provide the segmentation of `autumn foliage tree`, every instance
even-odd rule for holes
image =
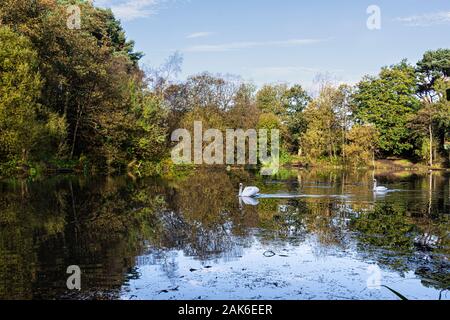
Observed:
[[[106,168],[110,171],[125,167],[131,162],[157,161],[164,156],[167,136],[163,100],[148,90],[144,75],[137,64],[142,54],[134,51],[134,43],[126,39],[123,29],[110,10],[97,8],[87,1],[71,1],[41,0],[35,1],[1,0],[0,17],[3,27],[14,31],[2,32],[6,40],[1,43],[0,54],[5,67],[2,71],[3,89],[5,93],[1,103],[11,105],[14,91],[21,105],[14,108],[15,114],[37,125],[27,124],[27,128],[36,128],[45,120],[53,131],[62,130],[59,143],[53,153],[53,159],[60,161],[73,161],[87,157],[100,169]],[[23,160],[35,142],[28,138],[29,147],[17,142],[21,133],[18,127],[9,134],[2,130],[10,140],[8,150],[17,154],[18,150],[23,150]],[[79,6],[81,14],[81,29],[69,28],[67,24],[68,16],[67,7],[72,4]],[[24,62],[14,66],[8,66],[7,61],[16,60]],[[16,127],[26,123],[8,117]],[[8,74],[15,75],[17,81],[10,81]],[[15,32],[16,41],[8,32]],[[4,108],[10,113],[13,107]],[[42,133],[35,133],[42,140]],[[24,95],[18,97],[22,89]]]

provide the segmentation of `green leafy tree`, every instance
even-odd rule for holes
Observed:
[[[278,116],[284,115],[286,111],[285,94],[286,94],[287,86],[282,84],[283,85],[266,85],[261,88],[257,93],[256,98],[256,104],[259,110],[263,113],[272,113]]]
[[[447,152],[444,148],[446,135],[450,130],[449,121],[450,123],[450,104],[447,99],[446,94],[448,87],[448,80],[450,76],[450,49],[437,49],[439,50],[426,52],[421,60],[417,63],[416,74],[419,83],[417,93],[422,102],[421,108],[416,115],[412,118],[410,126],[413,130],[421,146],[418,150],[417,153],[432,166],[439,150],[443,153]]]
[[[380,149],[385,155],[404,155],[412,149],[411,132],[407,125],[409,119],[420,107],[419,101],[416,96],[416,80],[414,68],[405,61],[390,67],[383,67],[378,77],[372,77],[366,76],[362,81],[358,83],[356,91],[353,96],[354,104],[354,114],[356,122],[362,124],[374,124],[380,133],[379,143]]]
[[[418,95],[424,100],[431,102],[442,99],[442,96],[436,88],[436,82],[441,79],[450,77],[450,49],[439,49],[434,51],[427,51],[422,58],[417,64],[416,69],[416,73],[418,81]]]
[[[311,98],[307,92],[299,85],[294,85],[286,90],[283,97],[284,103],[285,114],[283,118],[286,123],[288,134],[287,138],[288,148],[290,152],[298,153],[300,146],[300,138],[301,134],[305,132],[307,127],[306,120],[303,113],[306,107],[311,100]]]
[[[0,27],[0,159],[5,162],[14,161],[21,161],[25,163],[31,157],[35,157],[39,154],[42,158],[46,156],[45,151],[57,152],[57,150],[49,150],[53,145],[57,147],[62,137],[65,126],[64,120],[52,113],[38,103],[41,94],[42,80],[38,70],[37,55],[28,39],[14,32],[9,27]]]
[[[265,85],[257,92],[256,99],[256,105],[262,114],[272,114],[278,117],[283,129],[283,133],[282,140],[283,148],[290,152],[298,152],[300,146],[299,139],[301,134],[305,132],[306,128],[306,121],[304,117],[303,112],[311,99],[307,92],[299,85],[295,85],[290,87],[284,84],[278,85]]]
[[[339,92],[336,88],[329,86],[324,86],[321,91],[318,97],[309,104],[305,111],[305,118],[308,124],[306,132],[301,135],[300,139],[302,148],[305,156],[312,160],[323,157],[327,157],[331,159],[337,159],[339,155],[340,137],[340,125],[336,113],[336,105],[339,100]]]
[[[354,88],[351,86],[345,84],[341,84],[337,89],[337,94],[335,106],[335,113],[339,127],[341,128],[341,132],[339,134],[341,141],[341,155],[344,162],[347,160],[346,148],[345,147],[347,143],[348,137],[347,138],[348,132],[351,128],[353,123],[352,118],[353,117],[352,110],[352,96]]]
[[[143,54],[134,51],[134,43],[127,40],[119,21],[115,19],[111,11],[97,8],[87,1],[41,1],[1,0],[0,17],[3,24],[9,26],[24,38],[28,39],[36,54],[33,66],[40,71],[41,82],[30,91],[36,90],[40,93],[35,99],[42,110],[49,110],[53,124],[49,127],[55,130],[65,124],[62,145],[67,146],[64,152],[54,152],[54,156],[64,160],[75,159],[86,155],[93,160],[98,167],[123,167],[131,161],[145,157],[150,161],[159,159],[165,154],[161,149],[161,135],[165,136],[165,112],[160,112],[162,104],[147,91],[143,73],[137,63]],[[82,13],[81,30],[72,30],[67,27],[67,7],[70,3],[79,5]]]

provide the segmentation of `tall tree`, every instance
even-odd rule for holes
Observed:
[[[37,54],[29,40],[13,31],[8,27],[0,26],[0,161],[19,161],[26,162],[30,156],[39,154],[43,158],[48,156],[47,152],[57,153],[62,146],[65,125],[64,120],[48,110],[38,102],[41,94],[42,80],[38,70],[38,63]]]
[[[256,99],[256,107],[264,114],[272,114],[278,117],[283,129],[284,134],[282,138],[283,142],[283,147],[290,152],[299,152],[299,136],[306,131],[306,123],[303,112],[311,99],[307,92],[299,85],[295,85],[289,88],[286,84],[279,84],[277,85],[265,85],[257,92]]]
[[[277,85],[266,85],[261,88],[257,93],[256,98],[256,102],[257,106],[261,111],[263,113],[272,113],[278,116],[280,116],[284,114],[286,110],[286,106],[284,97],[287,89],[287,86],[283,84]]]
[[[345,84],[341,84],[337,89],[336,101],[335,106],[335,112],[338,124],[342,131],[339,133],[341,141],[341,155],[343,160],[345,161],[347,157],[346,152],[346,148],[344,148],[347,142],[347,134],[352,126],[352,101],[353,87]]]
[[[254,85],[245,83],[242,83],[235,95],[233,103],[233,107],[228,112],[226,117],[226,121],[229,128],[246,129],[252,129],[256,128],[258,121],[259,115],[259,111],[256,106],[254,94],[256,89]]]
[[[326,156],[332,159],[337,159],[339,154],[340,138],[339,138],[341,130],[336,114],[336,105],[339,100],[340,95],[338,90],[331,86],[323,86],[318,97],[311,101],[305,111],[305,115],[308,125],[306,132],[300,138],[301,144],[306,156],[312,159],[317,159],[321,157]]]
[[[344,146],[344,151],[346,156],[345,163],[354,166],[367,166],[370,162],[374,167],[375,153],[377,151],[378,133],[376,129],[373,125],[354,125],[350,130],[347,135],[346,143]]]
[[[311,98],[307,92],[303,89],[301,85],[294,85],[286,90],[283,96],[283,98],[285,113],[282,117],[282,120],[286,123],[288,135],[287,138],[288,148],[290,152],[298,153],[300,148],[300,136],[306,131],[307,125],[306,120],[303,113],[306,107],[311,100]]]
[[[450,116],[449,109],[449,103],[446,98],[446,93],[447,85],[450,75],[450,49],[440,49],[433,51],[427,51],[421,60],[417,63],[416,74],[418,81],[418,89],[417,93],[422,102],[422,106],[417,115],[413,117],[410,125],[414,130],[420,141],[426,141],[425,137],[429,137],[426,144],[422,142],[422,147],[419,152],[421,156],[427,160],[430,166],[433,167],[436,149],[440,149],[444,152],[443,148],[446,134],[450,129],[448,124]],[[427,153],[424,149],[428,149]]]
[[[450,77],[450,49],[439,49],[434,51],[427,51],[421,60],[417,62],[416,73],[418,80],[418,94],[421,98],[421,99],[431,103],[442,98],[435,87],[437,80]]]
[[[51,110],[51,114],[64,119],[65,123],[67,153],[57,155],[66,160],[85,155],[93,159],[98,166],[122,166],[133,160],[145,160],[160,159],[154,153],[161,150],[161,135],[165,136],[165,114],[161,97],[155,97],[148,92],[143,73],[137,63],[143,54],[134,51],[134,43],[126,39],[123,29],[110,10],[96,8],[88,1],[41,0],[37,1],[7,0],[0,0],[0,20],[23,37],[29,39],[30,45],[36,52],[35,63],[43,83],[34,87],[42,93],[36,98],[42,109]],[[81,29],[70,29],[67,25],[67,8],[68,4],[77,4],[81,10]]]
[[[360,124],[374,124],[380,133],[380,138],[379,145],[382,152],[386,155],[404,155],[412,150],[411,132],[407,125],[409,118],[419,109],[420,103],[416,96],[416,80],[414,68],[404,60],[399,64],[383,68],[377,77],[372,77],[366,76],[362,81],[357,84],[356,92],[353,96],[354,104],[354,113],[356,122]]]

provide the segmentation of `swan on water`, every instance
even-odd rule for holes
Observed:
[[[240,184],[239,193],[239,197],[254,197],[258,195],[260,190],[258,188],[254,186],[246,187],[244,188],[243,184],[241,182]]]
[[[377,180],[375,179],[373,179],[373,183],[374,183],[373,187],[373,191],[378,192],[385,192],[389,190],[386,187],[382,186],[377,186]]]
[[[256,206],[259,204],[259,200],[258,199],[253,197],[254,198],[248,197],[239,197],[239,203],[241,208],[245,203],[245,205]]]

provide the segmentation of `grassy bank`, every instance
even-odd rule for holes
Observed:
[[[443,170],[445,171],[450,169],[443,163],[434,164],[432,168],[423,163],[418,162],[414,162],[408,159],[396,158],[379,159],[374,162],[376,163],[369,163],[363,166],[355,166],[350,163],[345,163],[339,159],[329,159],[327,158],[312,160],[296,156],[292,156],[292,161],[286,164],[286,166],[297,167],[331,168],[349,168],[349,167],[365,169],[372,168],[379,170],[388,170],[411,171]]]

